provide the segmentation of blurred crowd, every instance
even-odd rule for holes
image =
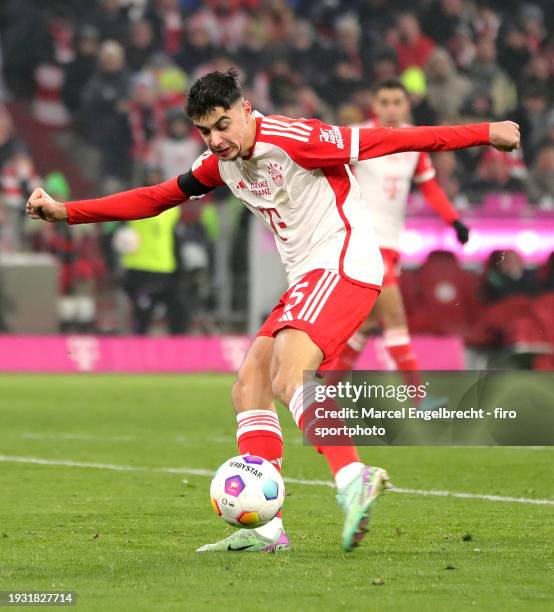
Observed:
[[[246,94],[260,112],[300,117],[319,117],[332,123],[349,124],[371,117],[371,88],[380,80],[399,77],[410,92],[414,124],[460,123],[510,118],[521,124],[522,149],[511,154],[483,148],[435,156],[438,179],[452,200],[460,207],[481,203],[490,193],[520,194],[534,206],[549,210],[554,209],[554,11],[551,0],[422,0],[417,3],[401,0],[51,0],[3,0],[0,7],[0,102],[28,101],[36,122],[73,134],[72,151],[96,152],[95,195],[174,176],[189,167],[203,147],[183,112],[186,88],[203,73],[233,65],[239,68]],[[3,248],[42,247],[52,239],[26,235],[21,208],[30,190],[40,181],[27,148],[18,137],[7,109],[0,110],[0,190]],[[178,225],[176,234],[195,236],[193,242],[204,247],[204,260],[210,265],[210,238],[217,233],[213,213],[193,206],[185,225]],[[91,278],[115,267],[118,255],[112,251],[114,228],[105,229],[95,262],[85,271]],[[68,178],[55,173],[48,179],[69,198]],[[67,244],[74,236],[61,237],[66,251],[78,248]],[[236,232],[241,232],[241,216],[236,214]],[[95,249],[85,240],[86,257]],[[81,255],[63,253],[74,263]],[[240,252],[233,259],[243,262]]]
[[[4,60],[4,80],[9,93],[33,99],[34,116],[46,124],[73,127],[101,152],[101,176],[125,183],[140,181],[143,166],[156,166],[169,174],[187,166],[200,147],[180,116],[188,83],[210,70],[239,66],[247,94],[261,112],[322,118],[341,125],[370,117],[371,87],[383,78],[400,77],[411,92],[415,124],[434,124],[512,118],[521,124],[523,139],[522,153],[473,152],[440,160],[440,175],[451,196],[477,201],[488,191],[526,191],[532,202],[551,201],[553,192],[554,160],[554,11],[549,0],[526,2],[507,0],[429,0],[416,3],[399,0],[203,0],[51,0],[47,3],[30,0],[5,0],[0,11],[0,38]]]

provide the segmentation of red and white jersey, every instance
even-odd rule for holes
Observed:
[[[375,157],[409,151],[443,151],[491,143],[488,123],[461,126],[415,127],[401,129],[381,128],[372,129],[332,126],[317,120],[294,119],[278,116],[256,117],[255,143],[248,156],[231,161],[221,161],[209,151],[200,156],[189,171],[157,185],[138,188],[97,199],[66,202],[67,223],[71,224],[149,218],[180,204],[187,199],[205,194],[218,185],[226,185],[273,233],[291,285],[308,272],[317,269],[327,269],[362,285],[380,286],[383,276],[383,264],[377,240],[372,228],[372,216],[369,206],[364,200],[359,186],[347,164]],[[458,217],[439,187],[430,190],[427,199],[447,222]],[[432,186],[434,181],[426,181],[421,188]],[[420,154],[414,153],[414,170]]]
[[[370,207],[373,223],[379,246],[383,248],[393,249],[398,251],[400,247],[400,236],[405,225],[406,205],[412,181],[418,184],[434,178],[435,171],[428,153],[413,151],[409,151],[361,161],[352,167],[360,186],[363,198]],[[372,128],[377,127],[373,121],[369,121],[358,127]]]
[[[337,272],[342,276],[359,283],[380,286],[383,278],[383,266],[378,244],[373,233],[369,208],[362,198],[358,184],[345,162],[357,160],[357,132],[352,138],[352,129],[333,126],[311,119],[291,119],[280,116],[256,117],[257,127],[255,144],[250,157],[224,162],[208,151],[199,157],[191,171],[202,184],[212,186],[224,183],[272,232],[291,286],[308,272],[320,268]]]

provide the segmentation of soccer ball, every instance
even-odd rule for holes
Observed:
[[[283,505],[285,492],[283,480],[277,469],[268,461],[260,457],[251,455],[245,455],[230,458],[218,469],[211,483],[210,492],[212,506],[217,515],[233,526],[245,528],[254,528],[262,526],[274,518]]]

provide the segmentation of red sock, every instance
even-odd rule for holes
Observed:
[[[333,400],[328,398],[321,402],[317,402],[315,398],[315,388],[319,385],[313,381],[298,388],[294,394],[289,407],[295,421],[303,433],[314,445],[317,451],[324,455],[333,474],[336,475],[339,470],[352,463],[360,463],[360,459],[356,448],[347,436],[340,436],[340,446],[318,444],[317,438],[313,437],[311,431],[313,425],[319,420],[315,418],[315,408],[323,406],[329,410],[338,410],[338,405]],[[344,422],[340,419],[325,419],[325,426],[338,427],[344,426]]]
[[[283,452],[283,442],[281,430],[277,414],[269,410],[251,410],[237,413],[237,440],[240,453],[253,455],[261,457],[269,461],[281,472]],[[282,514],[280,510],[276,516],[282,519]]]
[[[410,338],[406,330],[399,329],[397,330],[387,330],[384,335],[385,345],[388,352],[394,361],[398,370],[403,372],[403,379],[406,384],[419,385],[421,382],[419,371],[419,366],[411,345]]]
[[[261,457],[271,462],[280,472],[281,468],[283,452],[283,441],[278,417],[275,412],[268,410],[251,410],[237,413],[237,437],[238,447],[241,454],[249,454]]]

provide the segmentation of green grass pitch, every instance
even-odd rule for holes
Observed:
[[[289,484],[283,512],[293,551],[274,555],[229,553],[197,554],[195,548],[232,531],[210,510],[208,476],[166,471],[166,467],[211,470],[235,453],[235,422],[229,399],[231,376],[90,376],[0,376],[0,590],[69,590],[77,592],[77,609],[88,610],[500,610],[552,610],[554,595],[554,506],[388,492],[377,504],[369,533],[360,548],[348,555],[340,550],[341,513],[328,486]],[[554,500],[554,449],[382,447],[361,450],[366,461],[387,468],[396,487]],[[303,444],[289,414],[280,411],[286,442],[284,475],[295,479],[330,480],[323,458]],[[32,457],[57,463],[45,465],[13,461],[7,457]],[[68,466],[62,462],[95,463],[105,467]]]

